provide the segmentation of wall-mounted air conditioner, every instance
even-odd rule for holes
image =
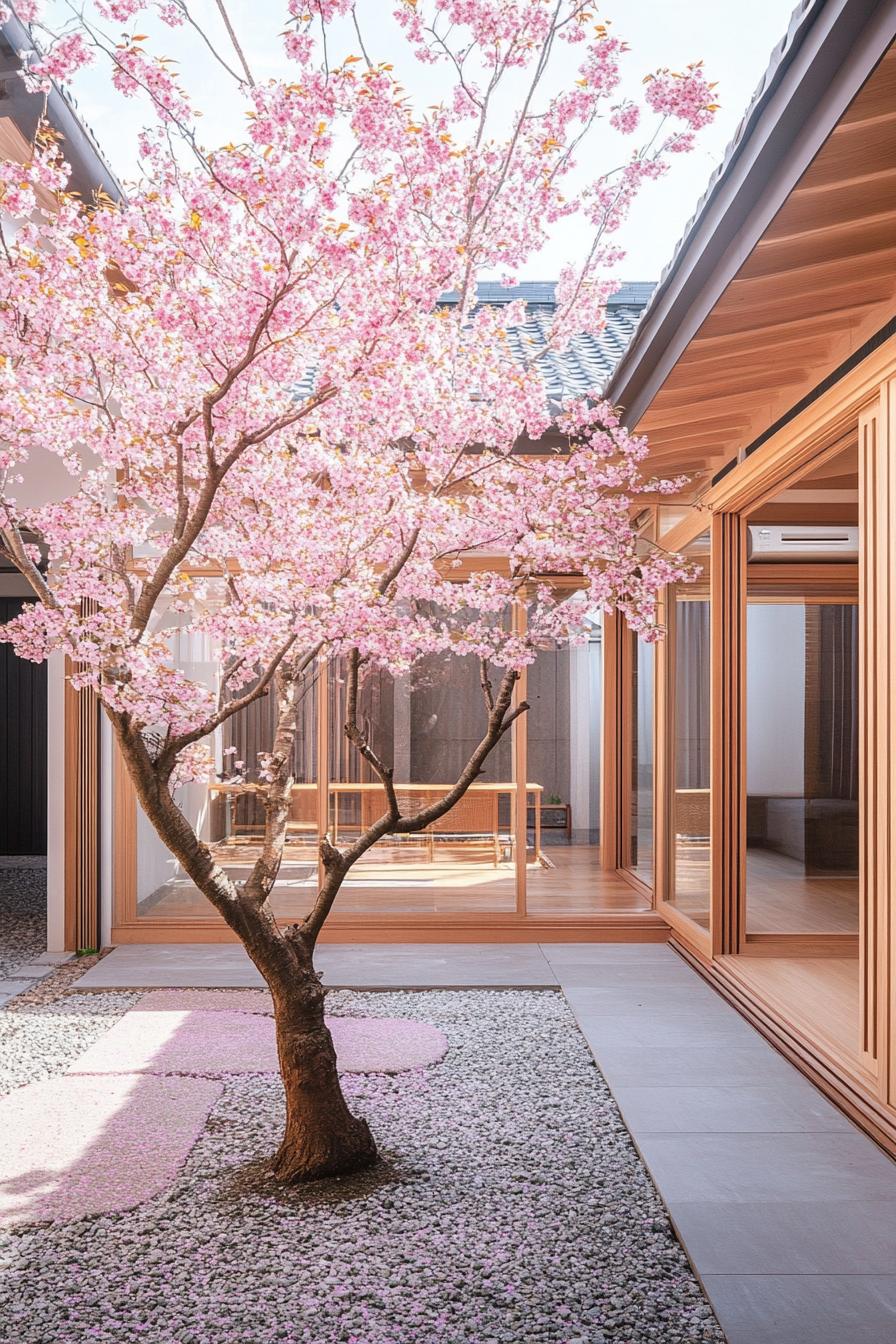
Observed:
[[[809,525],[764,524],[749,526],[747,543],[748,557],[751,561],[825,561],[836,560],[849,561],[858,559],[859,529],[855,526],[831,525]]]

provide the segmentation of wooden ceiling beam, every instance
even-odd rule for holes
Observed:
[[[776,346],[773,354],[763,345],[731,354],[711,355],[709,351],[701,358],[696,353],[676,367],[667,384],[671,388],[689,387],[699,389],[705,380],[711,381],[720,376],[736,377],[747,368],[752,372],[774,377],[784,367],[798,367],[793,363],[788,365],[785,361],[799,359],[801,367],[811,368],[826,357],[831,347],[831,337],[802,341],[790,341],[783,347]]]
[[[700,425],[704,433],[718,431],[727,435],[733,431],[749,429],[752,419],[748,412],[754,406],[756,399],[754,395],[746,399],[747,404],[740,407],[729,402],[723,403],[718,399],[704,403],[691,401],[683,406],[667,407],[656,402],[638,424],[638,432],[650,435],[661,429]]]
[[[831,226],[827,225],[784,237],[769,235],[758,244],[743,272],[743,279],[784,275],[789,276],[793,271],[811,266],[847,262],[892,248],[896,230],[896,199],[891,209],[884,213],[858,220],[854,219]]]
[[[843,224],[847,226],[859,219],[885,213],[896,207],[896,168],[892,168],[855,181],[850,181],[816,189],[809,185],[797,187],[775,217],[766,233],[765,237],[778,239],[816,228],[830,228]],[[756,246],[764,246],[764,238]]]
[[[756,351],[767,353],[771,349],[783,348],[786,344],[801,343],[807,338],[820,339],[843,331],[845,321],[856,320],[877,304],[871,301],[852,307],[850,320],[845,318],[843,309],[772,323],[762,323],[722,336],[707,334],[701,329],[689,345],[688,356],[692,350],[694,359],[701,359],[705,352],[717,350],[721,353],[744,354]]]
[[[743,395],[747,393],[761,391],[770,387],[776,388],[784,383],[791,384],[807,380],[809,376],[808,362],[798,366],[781,363],[757,369],[752,363],[739,362],[730,370],[704,371],[697,367],[689,370],[690,377],[678,377],[678,370],[670,377],[663,391],[663,406],[692,405],[696,388],[703,399],[715,399],[720,391],[730,389],[729,394]]]
[[[836,183],[822,182],[816,183],[807,173],[791,193],[783,209],[787,209],[790,203],[797,200],[822,199],[826,201],[829,194],[839,192],[856,191],[862,189],[874,192],[886,189],[896,175],[896,167],[892,163],[856,172],[845,171]]]
[[[860,256],[849,255],[821,262],[811,261],[801,265],[795,264],[778,274],[750,275],[749,262],[730,284],[720,302],[720,306],[746,295],[751,302],[756,303],[778,296],[785,288],[791,301],[806,304],[810,313],[813,296],[826,291],[839,288],[851,279],[866,281],[877,278],[892,285],[896,280],[896,248],[892,234],[887,240],[889,245]],[[888,290],[882,286],[880,295],[884,297]]]
[[[824,184],[835,185],[841,183],[848,176],[879,171],[896,166],[896,140],[892,122],[888,119],[843,123],[834,130],[822,150],[818,153],[804,176],[816,186]]]
[[[781,293],[776,297],[765,297],[744,294],[737,304],[727,303],[723,309],[720,304],[702,328],[703,335],[717,337],[738,333],[745,329],[757,331],[766,330],[793,315],[795,304],[794,294]],[[881,278],[873,278],[867,282],[843,283],[836,288],[820,290],[811,296],[813,310],[805,314],[806,319],[822,314],[835,315],[840,319],[840,330],[849,323],[858,305],[868,308],[867,319],[875,308],[881,312],[880,326],[892,315],[892,290],[882,292]],[[892,283],[896,287],[896,273]]]

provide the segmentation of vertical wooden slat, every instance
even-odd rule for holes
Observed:
[[[602,734],[600,816],[600,865],[603,870],[615,870],[620,864],[618,845],[619,833],[619,755],[620,749],[619,726],[619,644],[624,635],[624,619],[616,612],[603,615],[602,706]]]
[[[528,751],[528,712],[517,717],[511,726],[513,801],[512,830],[514,841],[516,892],[516,912],[524,918],[527,910],[526,891],[527,837],[528,799],[527,795]],[[527,608],[522,596],[512,607],[512,627],[514,634],[525,635],[528,621]],[[527,670],[522,668],[514,690],[514,707],[526,700],[527,688]],[[540,803],[536,797],[535,803],[536,809]]]
[[[745,547],[744,522],[739,514],[718,513],[713,517],[711,531],[710,608],[711,637],[711,710],[710,727],[711,749],[711,939],[713,955],[735,953],[739,950],[745,922],[744,903],[744,874],[745,696]]]
[[[655,646],[654,683],[654,784],[653,815],[654,850],[654,906],[670,899],[671,817],[672,797],[669,740],[671,729],[669,719],[670,689],[672,670],[672,651],[674,647],[674,601],[668,587],[658,595],[657,619],[665,635]]]
[[[112,778],[113,817],[112,822],[113,932],[116,926],[132,922],[137,916],[137,804],[136,793],[116,741],[113,745]]]
[[[896,753],[892,739],[896,718],[896,510],[896,380],[883,384],[878,398],[859,418],[859,626],[860,819],[859,876],[861,1048],[865,1065],[879,1076],[882,1098],[890,1104],[896,1096],[896,1060],[892,1056],[889,1000],[891,968],[894,963],[892,903],[894,898],[894,835],[896,815]]]
[[[98,947],[100,935],[99,921],[100,863],[100,728],[98,699],[92,690],[74,690],[70,680],[76,665],[66,660],[64,751],[65,792],[65,928],[66,946],[75,950]]]

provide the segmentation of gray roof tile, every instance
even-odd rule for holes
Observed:
[[[546,356],[542,362],[551,411],[557,411],[564,399],[602,390],[627,346],[655,287],[651,282],[625,283],[608,301],[606,328],[597,336],[583,334],[574,338],[565,352]],[[555,281],[530,281],[507,287],[492,282],[480,283],[478,293],[479,305],[500,306],[519,299],[526,300],[527,321],[524,327],[513,331],[510,338],[521,362],[533,348],[537,349],[544,343],[555,311]],[[441,301],[447,305],[456,302],[457,294],[449,293]]]

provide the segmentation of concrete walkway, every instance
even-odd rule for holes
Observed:
[[[322,946],[318,958],[327,985],[363,988],[493,987],[562,988],[618,1104],[731,1344],[888,1344],[896,1339],[896,1166],[666,946],[636,944],[481,945]],[[78,982],[86,988],[251,985],[260,981],[239,946],[120,947]]]

